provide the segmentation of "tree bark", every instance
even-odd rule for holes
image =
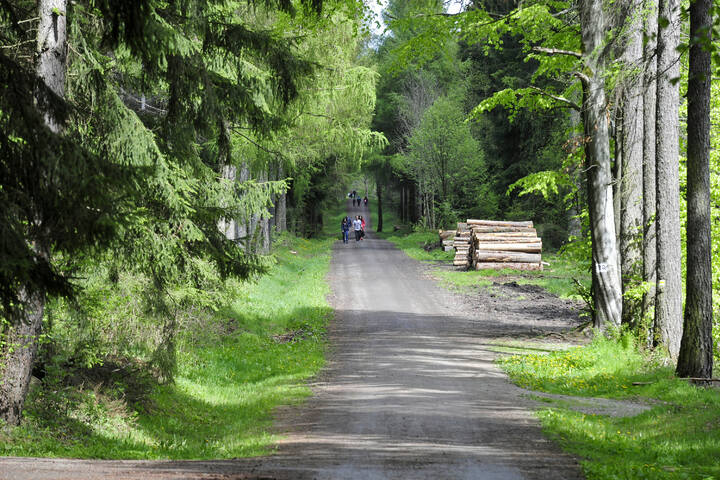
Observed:
[[[13,317],[5,335],[5,342],[2,353],[2,380],[0,384],[0,417],[10,425],[16,425],[20,422],[23,408],[29,387],[32,369],[37,355],[38,339],[41,333],[46,296],[44,291],[31,291],[25,290],[20,293],[23,308],[21,312]],[[57,96],[64,97],[67,53],[66,12],[66,0],[39,0],[38,5],[39,23],[36,50],[37,55],[36,74]],[[50,112],[43,111],[46,124],[54,133],[61,133],[63,126],[57,123]],[[35,243],[35,250],[45,258],[50,258],[50,251],[46,246]],[[38,105],[45,104],[39,100]]]
[[[623,293],[635,286],[641,276],[642,256],[640,238],[643,219],[642,183],[643,147],[643,77],[632,73],[624,79],[623,91],[622,160],[621,198],[620,237],[620,251]],[[630,0],[627,17],[631,23],[624,29],[629,32],[623,58],[628,72],[633,72],[642,65],[642,30],[638,13],[642,8],[641,2]],[[640,316],[638,301],[623,295],[622,322],[634,328]]]
[[[644,34],[646,41],[644,48],[644,90],[643,113],[643,243],[643,281],[649,285],[649,291],[643,296],[642,317],[648,317],[655,307],[656,277],[656,258],[657,252],[656,239],[656,101],[657,57],[656,59],[657,8],[656,0],[646,0],[644,7],[647,16],[645,21]],[[652,346],[655,332],[653,325],[648,325],[647,345]]]
[[[687,264],[686,297],[683,332],[677,366],[677,376],[708,378],[712,377],[713,353],[712,324],[713,320],[712,287],[710,186],[709,160],[710,144],[711,51],[700,40],[705,38],[710,46],[712,21],[710,12],[713,0],[694,0],[690,5],[690,37],[692,42],[689,56],[687,144]]]
[[[619,326],[621,318],[621,292],[620,279],[617,264],[617,250],[613,204],[612,181],[609,144],[609,131],[607,105],[605,94],[603,38],[605,33],[605,17],[602,0],[581,0],[580,5],[580,17],[585,73],[579,74],[583,84],[583,114],[585,137],[585,148],[593,263],[592,269],[595,315],[594,322],[596,327],[603,329],[608,325]]]
[[[377,223],[376,232],[382,232],[383,228],[383,221],[382,198],[382,187],[380,181],[376,181],[377,206]]]
[[[278,233],[283,232],[287,230],[287,192],[283,192],[278,195],[276,206],[275,219],[275,223],[276,229]],[[284,179],[285,175],[284,169],[282,165],[278,165],[278,179]]]
[[[656,314],[655,321],[660,346],[666,348],[672,359],[677,359],[682,333],[682,305],[681,258],[679,205],[679,92],[678,83],[673,84],[680,76],[678,47],[680,30],[680,9],[679,0],[658,0],[658,15],[669,22],[667,26],[658,28],[657,55],[658,78],[657,82],[656,137],[657,253]]]

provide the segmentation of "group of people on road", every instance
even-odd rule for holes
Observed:
[[[368,204],[368,199],[366,195],[364,198],[360,198],[360,197],[355,190],[354,190],[347,195],[351,198],[353,202],[353,206],[359,206],[363,205],[367,206]]]
[[[349,243],[349,233],[352,228],[354,232],[356,242],[363,240],[365,236],[365,227],[366,223],[364,219],[361,215],[357,215],[354,219],[351,219],[350,216],[346,216],[341,223],[341,229],[343,236],[343,243]]]

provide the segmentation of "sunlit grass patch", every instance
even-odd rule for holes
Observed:
[[[305,240],[285,236],[275,247],[277,261],[269,273],[256,281],[236,285],[236,300],[177,336],[177,369],[174,383],[163,385],[146,382],[147,396],[130,402],[121,383],[81,387],[61,383],[35,388],[29,400],[23,424],[16,428],[0,428],[0,455],[123,459],[177,459],[232,458],[265,454],[271,451],[276,438],[272,432],[272,412],[277,406],[296,403],[311,394],[304,381],[324,366],[325,329],[332,312],[326,300],[329,288],[325,279],[329,267],[331,239]]]
[[[633,417],[618,418],[580,413],[564,407],[543,409],[538,413],[546,432],[567,450],[579,456],[588,479],[643,479],[647,478],[688,479],[720,478],[720,464],[716,461],[720,447],[720,391],[698,388],[674,377],[672,369],[655,364],[636,350],[627,336],[620,342],[597,337],[590,345],[559,352],[540,352],[503,357],[498,361],[516,383],[530,389],[567,395],[623,399],[647,403],[653,406],[649,411]]]
[[[437,231],[420,231],[411,233],[393,232],[384,232],[379,234],[380,237],[391,242],[406,253],[411,258],[421,261],[451,261],[454,257],[454,250],[446,252],[439,248],[434,248],[428,251],[423,247],[437,243],[439,239]]]

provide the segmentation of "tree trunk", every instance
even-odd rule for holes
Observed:
[[[621,224],[622,212],[622,185],[624,161],[623,148],[624,144],[622,140],[623,134],[623,116],[622,105],[620,105],[615,114],[614,128],[612,128],[612,132],[615,148],[615,158],[613,164],[613,210],[615,223],[616,243],[620,245]],[[618,249],[618,254],[617,265],[621,265],[620,249]]]
[[[657,252],[657,271],[656,326],[660,345],[668,350],[670,357],[677,360],[682,332],[682,298],[679,202],[679,123],[678,115],[679,101],[678,83],[672,84],[680,75],[677,47],[679,43],[680,23],[680,6],[678,0],[660,0],[658,6],[658,15],[669,22],[667,26],[659,28],[657,47],[657,68],[659,73],[657,81],[656,136]]]
[[[2,381],[0,385],[0,418],[11,425],[19,424],[28,390],[33,366],[37,355],[38,345],[37,341],[42,329],[45,300],[45,292],[35,292],[31,294],[23,293],[25,304],[24,310],[17,315],[8,329],[4,339],[5,343],[2,355],[4,365],[2,371]]]
[[[640,237],[643,218],[642,187],[643,143],[643,77],[636,74],[631,74],[624,79],[623,102],[622,151],[623,173],[621,183],[620,251],[623,293],[635,286],[640,278],[642,254],[640,247]],[[624,54],[624,61],[629,72],[634,72],[642,63],[642,31],[637,13],[642,7],[641,2],[631,0],[628,16],[634,22],[627,28],[629,35]],[[623,295],[622,322],[635,328],[640,315],[638,301]]]
[[[383,228],[383,222],[382,199],[382,187],[380,181],[376,181],[377,206],[377,223],[376,232],[382,232]]]
[[[649,290],[643,297],[643,304],[642,311],[643,317],[650,315],[655,306],[656,262],[657,249],[656,244],[656,121],[656,89],[657,69],[656,46],[657,22],[657,7],[656,0],[646,0],[644,7],[646,15],[644,36],[646,40],[644,48],[644,66],[643,137],[643,281],[649,285]],[[652,346],[655,332],[652,324],[648,326],[647,345]]]
[[[20,422],[25,400],[29,387],[32,369],[36,358],[38,346],[37,339],[41,335],[45,301],[45,291],[22,291],[23,310],[12,318],[12,322],[5,335],[2,357],[2,382],[0,382],[0,417],[9,424],[16,425]],[[36,51],[37,55],[36,74],[57,96],[64,97],[67,52],[66,31],[66,0],[38,0],[39,21]],[[63,126],[57,123],[49,112],[43,112],[47,126],[56,133],[61,133]],[[49,258],[49,249],[42,245],[36,244],[35,249],[42,256]]]
[[[579,74],[583,84],[583,116],[586,141],[585,148],[593,263],[592,269],[595,313],[594,326],[603,329],[608,325],[619,326],[621,318],[621,294],[620,279],[617,264],[617,249],[613,205],[612,182],[609,145],[609,129],[605,95],[603,39],[605,31],[605,23],[602,0],[582,0],[580,6],[581,32],[584,56],[584,73]]]
[[[713,353],[712,325],[713,321],[712,288],[710,186],[709,162],[710,138],[711,53],[699,40],[704,37],[710,42],[712,22],[710,13],[713,0],[694,0],[690,5],[690,37],[692,41],[689,58],[687,144],[687,264],[686,297],[683,332],[677,366],[677,376],[708,378],[712,377]]]
[[[236,234],[236,219],[230,218],[221,218],[218,223],[218,228],[225,236],[229,240],[235,241],[237,239]],[[224,165],[222,168],[222,178],[234,183],[236,179],[236,175],[237,171],[235,166],[230,165]]]
[[[283,232],[287,230],[287,192],[285,191],[278,195],[277,202],[275,208],[275,225],[278,233]],[[279,164],[278,171],[278,180],[284,179],[285,173],[283,166]]]

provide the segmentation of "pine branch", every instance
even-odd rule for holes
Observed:
[[[534,86],[530,86],[529,88],[537,92],[542,95],[546,96],[566,105],[569,107],[574,109],[581,112],[581,107],[576,103],[564,97],[558,96],[545,91],[539,88]]]
[[[265,147],[258,143],[248,136],[240,132],[238,127],[232,125],[231,129],[234,133],[245,139],[257,148],[279,159],[285,159],[284,155],[280,152],[269,149]]]

